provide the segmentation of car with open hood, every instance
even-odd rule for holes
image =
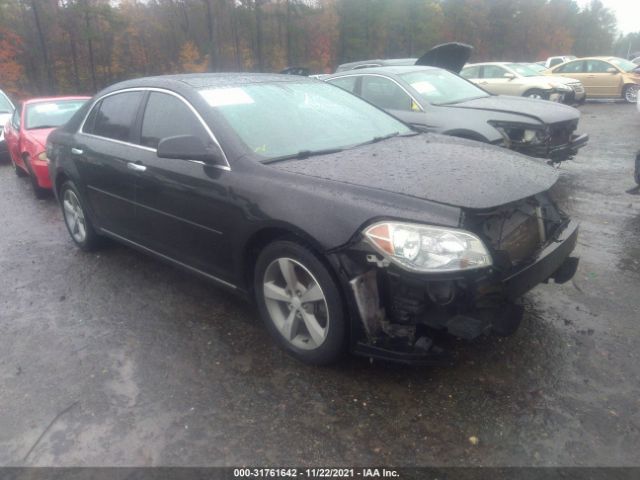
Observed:
[[[187,270],[254,301],[270,333],[283,348],[301,360],[312,363],[333,362],[346,349],[362,355],[414,363],[443,362],[446,355],[432,343],[436,329],[471,339],[491,331],[505,335],[515,330],[523,313],[516,299],[542,281],[566,282],[575,272],[576,260],[571,257],[579,228],[554,202],[552,189],[558,177],[556,170],[537,160],[477,142],[416,131],[380,109],[332,85],[299,76],[259,74],[194,74],[137,79],[120,83],[101,91],[65,125],[51,134],[47,148],[54,187],[70,237],[80,249],[91,250],[105,236]]]
[[[536,99],[493,95],[457,74],[464,66],[472,52],[472,47],[457,42],[436,46],[418,59],[368,60],[341,65],[334,74],[321,79],[361,97],[388,112],[417,129],[471,139],[509,148],[528,155],[547,159],[552,162],[559,162],[573,157],[588,141],[588,135],[576,133],[581,112],[571,107]]]
[[[20,104],[4,127],[4,132],[11,162],[15,171],[18,176],[28,176],[36,196],[41,197],[45,196],[51,189],[48,164],[45,148],[47,137],[54,129],[66,123],[75,113],[90,97],[67,97],[31,98]]]
[[[640,67],[631,61],[622,58],[606,57],[589,57],[572,60],[554,67],[546,73],[555,76],[561,76],[576,79],[581,81],[589,98],[621,98],[630,103],[636,103],[638,94],[640,90]]]
[[[542,74],[536,69],[523,64],[510,62],[486,62],[482,63],[467,64],[461,71],[460,75],[476,84],[492,94],[521,96],[529,98],[543,99],[567,104],[584,103],[586,96],[585,91],[580,81],[573,79],[557,76],[550,76]]]

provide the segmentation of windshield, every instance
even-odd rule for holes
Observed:
[[[27,105],[25,120],[25,129],[54,128],[65,124],[73,115],[87,100],[57,100],[53,101],[40,102]]]
[[[610,58],[609,62],[626,72],[631,72],[639,67],[638,66],[638,65],[630,61],[620,58]]]
[[[431,70],[424,70],[402,74],[399,76],[410,85],[428,102],[435,105],[454,104],[473,99],[481,98],[490,96],[488,93],[466,80],[454,74],[442,69],[435,69]]]
[[[521,64],[506,64],[507,67],[512,70],[519,75],[526,77],[539,76],[539,71],[529,66]]]
[[[530,64],[525,64],[524,66],[528,67],[530,69],[534,70],[539,73],[540,73],[544,71],[548,69],[547,68],[546,66],[534,63]]]
[[[9,113],[13,112],[13,107],[11,103],[7,97],[2,93],[0,93],[0,113]]]
[[[335,151],[389,136],[412,133],[411,129],[389,115],[338,87],[326,83],[305,81],[252,84],[229,88],[202,89],[200,93],[212,108],[221,114],[248,148],[266,160],[312,152]]]

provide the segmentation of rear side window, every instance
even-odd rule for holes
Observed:
[[[148,100],[143,119],[140,145],[156,149],[161,139],[172,136],[191,135],[200,137],[205,145],[211,141],[209,135],[197,117],[183,101],[172,95],[152,91]]]
[[[106,97],[98,104],[94,108],[87,119],[84,132],[116,140],[127,142],[131,141],[132,128],[136,120],[138,111],[144,92],[136,91],[116,94]]]
[[[576,62],[571,62],[561,66],[554,70],[554,73],[581,73],[584,71],[583,67],[584,61],[574,61]]]
[[[339,87],[353,94],[355,91],[357,80],[358,77],[354,76],[348,76],[350,77],[345,77],[329,80],[329,84],[330,83]]]
[[[412,107],[412,99],[403,89],[394,82],[386,78],[374,76],[364,76],[362,79],[362,97],[377,106],[384,109],[411,111]]]

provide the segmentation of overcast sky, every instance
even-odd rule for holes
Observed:
[[[640,0],[601,0],[604,5],[616,14],[618,21],[618,28],[623,34],[640,31]],[[578,0],[578,3],[582,6],[588,5],[591,0]]]

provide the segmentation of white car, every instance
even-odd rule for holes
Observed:
[[[544,62],[545,68],[549,69],[557,65],[573,60],[574,60],[578,57],[572,55],[569,55],[565,56],[554,56],[547,58],[548,59]]]
[[[11,117],[15,109],[14,105],[6,94],[0,89],[0,158],[4,157],[8,155],[8,151],[6,141],[4,137],[4,127],[7,122]]]

